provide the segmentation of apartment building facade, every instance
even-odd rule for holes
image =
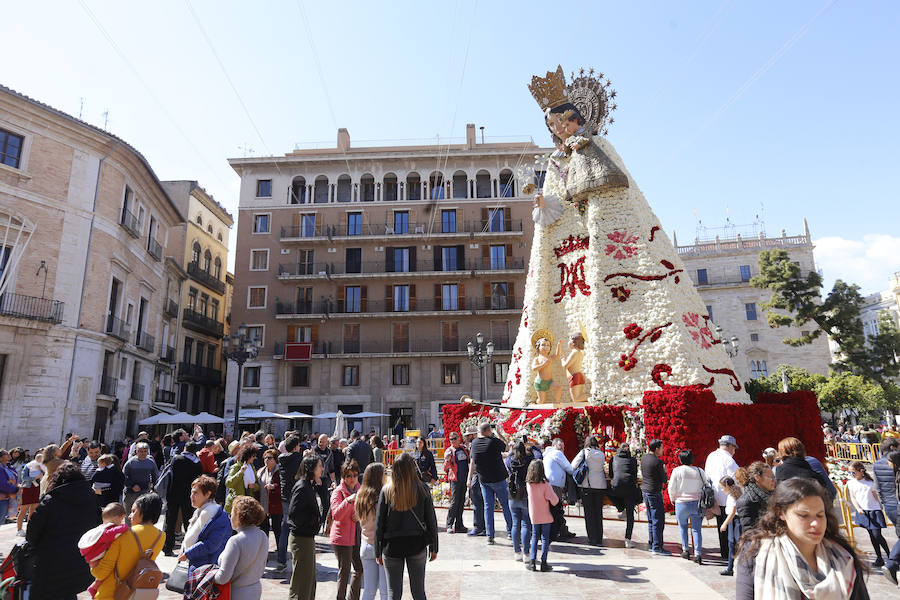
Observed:
[[[473,125],[469,125],[462,144],[352,148],[347,130],[339,130],[337,147],[323,150],[298,150],[281,157],[238,158],[228,161],[241,177],[232,325],[245,324],[261,349],[258,357],[245,365],[240,383],[235,369],[229,369],[226,417],[232,414],[236,385],[241,384],[241,405],[282,412],[374,412],[390,416],[365,423],[383,429],[399,425],[424,428],[439,421],[439,407],[466,394],[479,397],[481,372],[472,366],[465,351],[478,332],[494,344],[495,354],[485,373],[488,397],[499,398],[506,379],[512,341],[519,322],[525,270],[533,229],[530,217],[532,198],[522,195],[514,173],[542,150],[530,142],[478,143]]]
[[[804,231],[801,235],[788,236],[783,229],[781,236],[769,237],[759,231],[754,235],[725,235],[703,240],[698,239],[691,245],[678,245],[677,238],[673,238],[678,253],[706,305],[711,320],[720,327],[724,338],[737,337],[738,353],[732,359],[738,375],[742,381],[771,374],[782,364],[804,368],[815,373],[828,374],[830,355],[827,341],[823,336],[808,346],[793,347],[783,343],[784,338],[799,336],[803,331],[794,327],[769,328],[761,305],[770,298],[771,292],[750,286],[750,279],[759,273],[758,262],[759,252],[771,249],[782,249],[787,251],[792,261],[797,263],[804,274],[816,270],[814,251],[808,225],[804,219]]]
[[[146,159],[127,143],[109,133],[5,87],[0,87],[0,214],[0,254],[0,364],[0,445],[34,447],[59,440],[63,432],[72,431],[86,437],[110,440],[135,432],[137,420],[150,414],[166,344],[163,328],[165,255],[169,230],[182,220]]]
[[[162,183],[186,221],[170,232],[170,253],[178,258],[188,280],[177,292],[174,288],[174,281],[167,282],[176,291],[177,305],[172,312],[177,314],[178,326],[174,344],[172,363],[177,364],[175,384],[170,396],[177,410],[195,414],[203,411],[222,416],[224,408],[224,363],[222,353],[222,337],[228,333],[226,322],[228,307],[227,259],[230,230],[233,224],[233,217],[195,181],[167,181]]]

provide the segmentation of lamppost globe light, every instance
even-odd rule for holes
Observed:
[[[490,357],[493,355],[494,351],[494,345],[493,341],[489,341],[486,348],[487,356]]]
[[[242,323],[241,323],[238,328],[237,332],[239,337],[245,337],[247,333],[247,328],[246,324]]]
[[[484,341],[484,337],[482,333],[480,332],[479,331],[476,335],[476,341],[479,345],[483,343]]]
[[[229,348],[230,344],[230,340],[229,336],[226,335],[222,337],[223,348],[226,352]]]
[[[467,344],[467,351],[468,355],[470,358],[474,356],[475,350],[474,344],[470,341]]]

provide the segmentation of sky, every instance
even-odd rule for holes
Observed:
[[[865,294],[885,289],[892,274],[900,269],[900,168],[897,60],[900,55],[900,2],[835,0],[671,2],[503,2],[484,0],[361,2],[163,0],[150,3],[87,0],[48,2],[5,2],[0,30],[8,58],[0,69],[0,83],[109,130],[142,151],[161,179],[196,179],[236,216],[239,179],[226,161],[232,157],[280,155],[315,141],[334,147],[337,127],[346,127],[357,146],[364,140],[443,139],[463,136],[466,122],[485,127],[485,137],[531,136],[542,147],[550,142],[539,111],[526,86],[532,76],[562,65],[565,71],[593,67],[611,78],[619,104],[608,136],[667,230],[683,244],[694,239],[763,226],[767,235],[800,234],[807,218],[828,288],[838,278],[859,284]]]

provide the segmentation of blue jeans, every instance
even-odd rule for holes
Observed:
[[[541,541],[542,556],[541,558],[542,562],[546,562],[549,550],[550,542],[550,523],[545,523],[541,524],[533,524],[532,529],[530,555],[532,561],[536,560],[538,543],[539,538]]]
[[[702,547],[702,536],[701,532],[702,522],[702,517],[699,510],[699,501],[694,501],[690,502],[678,502],[675,504],[676,516],[680,529],[682,548],[685,552],[689,551],[689,542],[688,529],[693,529],[694,547],[694,556],[700,556]]]
[[[649,536],[649,549],[659,551],[663,550],[665,517],[663,496],[661,492],[655,492],[651,493],[643,492],[643,499],[647,512]]]
[[[885,566],[896,572],[900,567],[900,540],[898,540],[891,549],[889,555],[885,561]],[[898,537],[900,537],[900,512],[892,506],[885,506],[885,512],[895,527]]]
[[[0,525],[4,524],[8,515],[7,514],[9,510],[11,501],[9,498],[0,500]]]
[[[508,488],[506,479],[499,482],[491,483],[481,483],[481,488],[484,501],[484,512],[486,524],[487,537],[492,539],[495,535],[494,513],[495,499],[500,503],[505,518],[507,531],[512,531],[512,518],[509,506]]]
[[[532,526],[528,510],[528,500],[521,500],[509,499],[509,506],[512,516],[512,532],[511,532],[515,554],[521,553],[528,554],[530,550],[530,542],[532,534]]]
[[[276,532],[277,537],[277,562],[283,565],[287,565],[287,548],[289,535],[288,519],[286,513],[283,517],[281,524],[280,532]]]
[[[361,554],[363,566],[363,583],[362,600],[374,600],[377,593],[380,593],[380,600],[388,600],[387,574],[384,567],[377,564],[375,557],[374,546],[363,542]]]

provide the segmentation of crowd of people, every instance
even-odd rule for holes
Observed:
[[[648,521],[648,552],[656,557],[674,555],[663,546],[665,519],[664,489],[673,505],[680,535],[681,557],[703,564],[701,521],[715,518],[724,577],[735,575],[739,599],[796,597],[867,598],[865,575],[879,566],[894,584],[900,567],[900,542],[891,550],[881,532],[889,519],[897,527],[900,439],[885,434],[873,478],[862,463],[854,463],[848,488],[859,526],[868,531],[877,559],[869,566],[840,532],[833,502],[837,492],[821,462],[806,454],[802,441],[789,437],[763,452],[760,460],[741,467],[733,460],[739,441],[725,434],[701,466],[689,449],[678,451],[678,465],[667,474],[662,440],[651,440],[639,461],[624,444],[608,458],[603,439],[590,435],[569,461],[561,438],[544,447],[526,436],[509,441],[488,422],[477,428],[449,434],[440,470],[425,438],[418,438],[386,468],[385,450],[399,448],[401,440],[353,431],[347,440],[287,432],[281,442],[262,431],[229,441],[197,428],[190,434],[182,429],[158,439],[145,433],[111,448],[70,435],[61,446],[50,444],[30,457],[24,449],[0,450],[0,515],[10,517],[34,552],[31,597],[70,598],[87,589],[98,599],[116,598],[118,582],[144,557],[153,560],[161,553],[176,557],[183,572],[185,597],[199,598],[215,586],[229,585],[231,597],[241,600],[260,599],[271,534],[276,546],[276,573],[286,572],[290,552],[290,599],[312,600],[316,594],[316,535],[327,535],[338,565],[337,598],[401,598],[405,571],[413,599],[425,599],[425,563],[437,559],[439,532],[430,487],[444,476],[451,486],[445,533],[482,537],[495,546],[499,527],[495,510],[498,503],[515,558],[531,571],[552,571],[549,553],[553,542],[577,537],[567,526],[564,504],[582,503],[588,546],[605,547],[603,505],[612,503],[625,523],[624,546],[632,549],[635,509],[643,503]],[[473,506],[473,527],[464,524],[466,502]]]

